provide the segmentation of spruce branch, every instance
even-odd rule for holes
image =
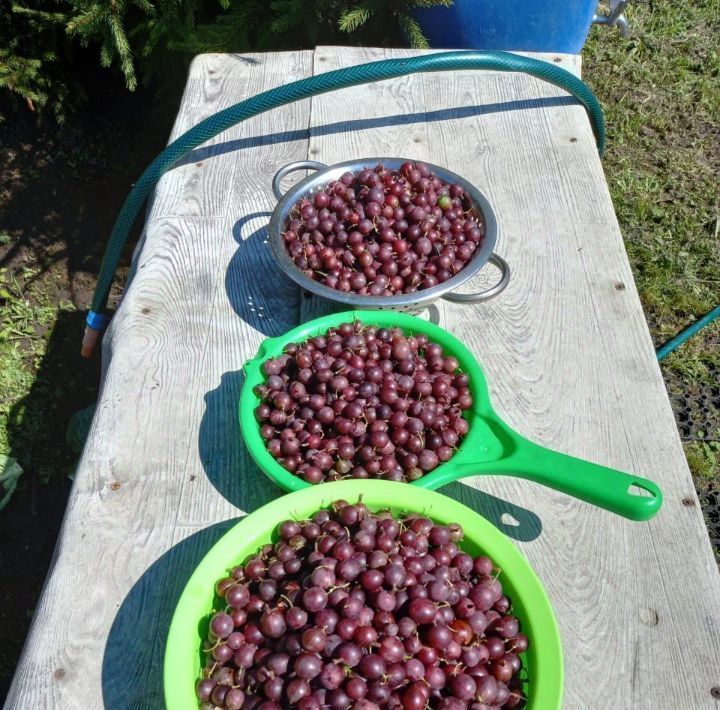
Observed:
[[[344,32],[354,32],[367,22],[370,17],[371,13],[370,9],[366,6],[360,6],[352,9],[342,15],[341,16],[338,23],[339,29]]]

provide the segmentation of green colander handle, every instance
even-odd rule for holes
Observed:
[[[489,421],[486,417],[486,422],[502,442],[505,450],[503,456],[497,460],[478,463],[473,467],[476,473],[496,473],[515,476],[536,482],[615,513],[635,521],[649,520],[659,511],[663,499],[661,489],[652,481],[584,460],[543,447],[524,438],[499,419]],[[464,464],[466,471],[463,475],[470,475],[470,464]]]
[[[552,450],[528,440],[512,429],[495,414],[486,413],[473,422],[473,429],[484,428],[486,433],[480,438],[488,444],[483,450],[478,443],[446,469],[443,475],[431,473],[414,482],[424,488],[438,488],[451,481],[470,476],[497,474],[527,479],[600,507],[632,520],[650,520],[662,506],[662,492],[652,481]]]

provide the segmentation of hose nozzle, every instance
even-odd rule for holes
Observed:
[[[100,336],[107,324],[108,320],[107,316],[90,310],[86,318],[86,325],[83,338],[81,352],[82,357],[87,358],[91,358]]]
[[[100,331],[96,329],[86,326],[82,342],[81,356],[88,359],[92,357],[96,345],[100,335]]]

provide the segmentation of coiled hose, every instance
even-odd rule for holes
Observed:
[[[600,155],[604,153],[605,127],[601,106],[588,86],[573,74],[555,65],[539,60],[500,51],[457,51],[425,55],[408,58],[383,60],[332,71],[303,79],[266,91],[209,116],[174,141],[160,153],[143,173],[126,199],[113,227],[101,266],[91,308],[87,316],[82,352],[85,357],[90,357],[100,333],[107,324],[107,317],[103,314],[113,279],[124,247],[135,219],[161,176],[190,151],[211,138],[240,122],[276,107],[335,90],[415,73],[475,69],[525,73],[564,89],[580,101],[587,111],[592,125]]]

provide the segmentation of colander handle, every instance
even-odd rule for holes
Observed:
[[[482,474],[502,474],[520,477],[554,489],[632,520],[647,521],[661,509],[663,498],[661,490],[653,481],[543,447],[525,438],[496,416],[483,415],[482,420],[505,451],[495,460],[490,460],[492,456],[483,461],[474,464],[468,460],[458,465],[453,478]]]
[[[483,291],[474,293],[466,293],[448,292],[441,297],[452,302],[465,303],[486,301],[500,294],[507,286],[510,280],[511,274],[510,267],[504,259],[495,253],[492,253],[488,260],[500,270],[501,274],[500,280],[493,286]]]
[[[318,170],[326,169],[328,165],[315,161],[305,160],[290,163],[280,168],[276,173],[272,181],[272,189],[276,198],[280,200],[284,195],[281,185],[282,180],[290,173],[305,169]]]

